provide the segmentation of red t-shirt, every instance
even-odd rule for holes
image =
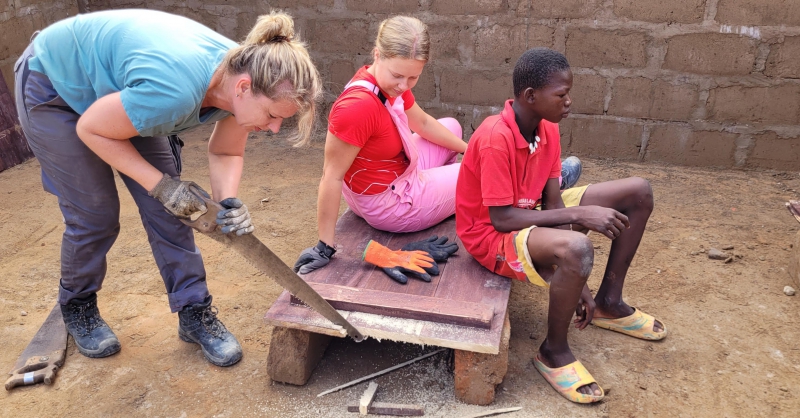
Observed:
[[[537,149],[532,155],[527,142],[520,133],[512,106],[513,100],[508,100],[500,115],[491,116],[485,119],[471,137],[460,168],[456,191],[456,225],[457,233],[467,250],[480,264],[493,271],[495,266],[498,246],[504,234],[497,231],[491,223],[488,208],[492,206],[506,206],[513,205],[518,208],[533,209],[541,199],[544,186],[549,178],[559,178],[561,169],[560,153],[561,149],[558,125],[544,120],[540,122],[537,132],[541,140]]]
[[[342,93],[332,106],[329,118],[328,130],[338,138],[347,143],[362,148],[344,177],[344,181],[353,192],[368,195],[373,195],[385,191],[392,182],[408,168],[409,161],[404,151],[400,135],[387,109],[374,93],[363,88],[353,87]],[[365,66],[358,70],[353,80],[366,80],[377,86],[377,81],[367,70],[370,66]],[[411,91],[407,90],[402,96],[406,111],[414,104],[415,99]],[[394,99],[383,93],[393,103]]]

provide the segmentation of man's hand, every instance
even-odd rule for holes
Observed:
[[[576,223],[590,230],[598,232],[606,236],[612,240],[620,236],[624,229],[630,228],[630,224],[627,216],[613,209],[599,206],[580,206],[581,213]]]
[[[585,328],[592,321],[596,305],[590,290],[587,285],[584,285],[576,310],[576,317],[574,320],[575,327],[581,330]]]
[[[247,208],[239,198],[227,198],[219,202],[225,209],[218,212],[216,221],[217,225],[222,226],[221,230],[224,234],[235,232],[237,236],[253,233],[254,227],[251,222],[251,217]]]
[[[181,219],[190,219],[193,214],[207,212],[207,207],[203,200],[195,192],[199,193],[209,199],[209,195],[200,186],[193,182],[189,181],[182,181],[178,178],[173,178],[165,173],[163,177],[159,182],[148,194],[162,203],[167,211],[174,216]]]
[[[402,284],[407,283],[409,274],[413,275],[426,282],[431,282],[431,275],[425,269],[431,269],[435,264],[434,260],[424,251],[403,251],[401,250],[393,251],[372,240],[367,245],[364,254],[363,259],[367,262],[382,268],[386,274],[396,281]],[[438,265],[435,270],[438,272]]]
[[[446,236],[438,237],[435,235],[423,240],[409,243],[402,247],[402,250],[407,251],[415,251],[415,250],[427,252],[434,261],[439,262],[444,261],[458,250],[458,246],[455,242],[447,243],[448,239]]]
[[[306,274],[323,267],[329,263],[331,258],[336,251],[336,249],[319,240],[318,243],[315,247],[311,247],[304,250],[302,252],[294,266],[293,270],[302,274]]]

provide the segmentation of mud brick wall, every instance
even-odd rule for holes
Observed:
[[[370,51],[380,20],[394,14],[411,14],[429,24],[433,42],[433,56],[414,92],[421,106],[436,116],[455,116],[462,124],[467,138],[486,116],[498,112],[504,100],[511,97],[511,73],[517,57],[529,47],[542,46],[558,49],[568,57],[575,75],[573,115],[561,123],[563,152],[588,157],[604,157],[697,166],[754,167],[795,171],[800,167],[800,0],[283,0],[255,1],[247,0],[84,0],[92,10],[143,6],[189,16],[232,38],[242,39],[258,15],[278,7],[294,15],[299,32],[310,44],[312,55],[327,83],[326,110],[358,67],[371,61]],[[10,35],[18,38],[59,13],[77,10],[66,2],[41,1],[41,17]],[[0,42],[0,65],[10,66],[9,49],[22,50],[18,40],[9,47]],[[11,8],[0,19],[17,16],[22,7]],[[26,1],[8,0],[10,5]]]

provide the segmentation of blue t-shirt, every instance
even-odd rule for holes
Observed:
[[[126,113],[141,136],[152,136],[174,134],[205,123],[213,123],[231,114],[217,108],[200,115],[201,105],[212,76],[227,52],[237,44],[207,27],[187,18],[153,10],[114,10],[74,16],[47,27],[34,40],[34,56],[29,61],[30,70],[45,74],[51,81],[55,90],[73,110],[82,115],[96,99],[111,93],[121,92],[121,100]]]

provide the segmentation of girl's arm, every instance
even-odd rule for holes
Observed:
[[[459,153],[464,153],[467,148],[467,143],[453,133],[419,107],[419,105],[415,102],[412,107],[405,111],[408,118],[409,128],[414,132],[418,134],[425,139],[433,143]]]
[[[346,173],[352,164],[361,148],[344,142],[329,131],[326,137],[323,172],[319,187],[318,198],[317,216],[319,236],[319,240],[330,246],[334,246],[335,228],[340,206],[343,180]]]

